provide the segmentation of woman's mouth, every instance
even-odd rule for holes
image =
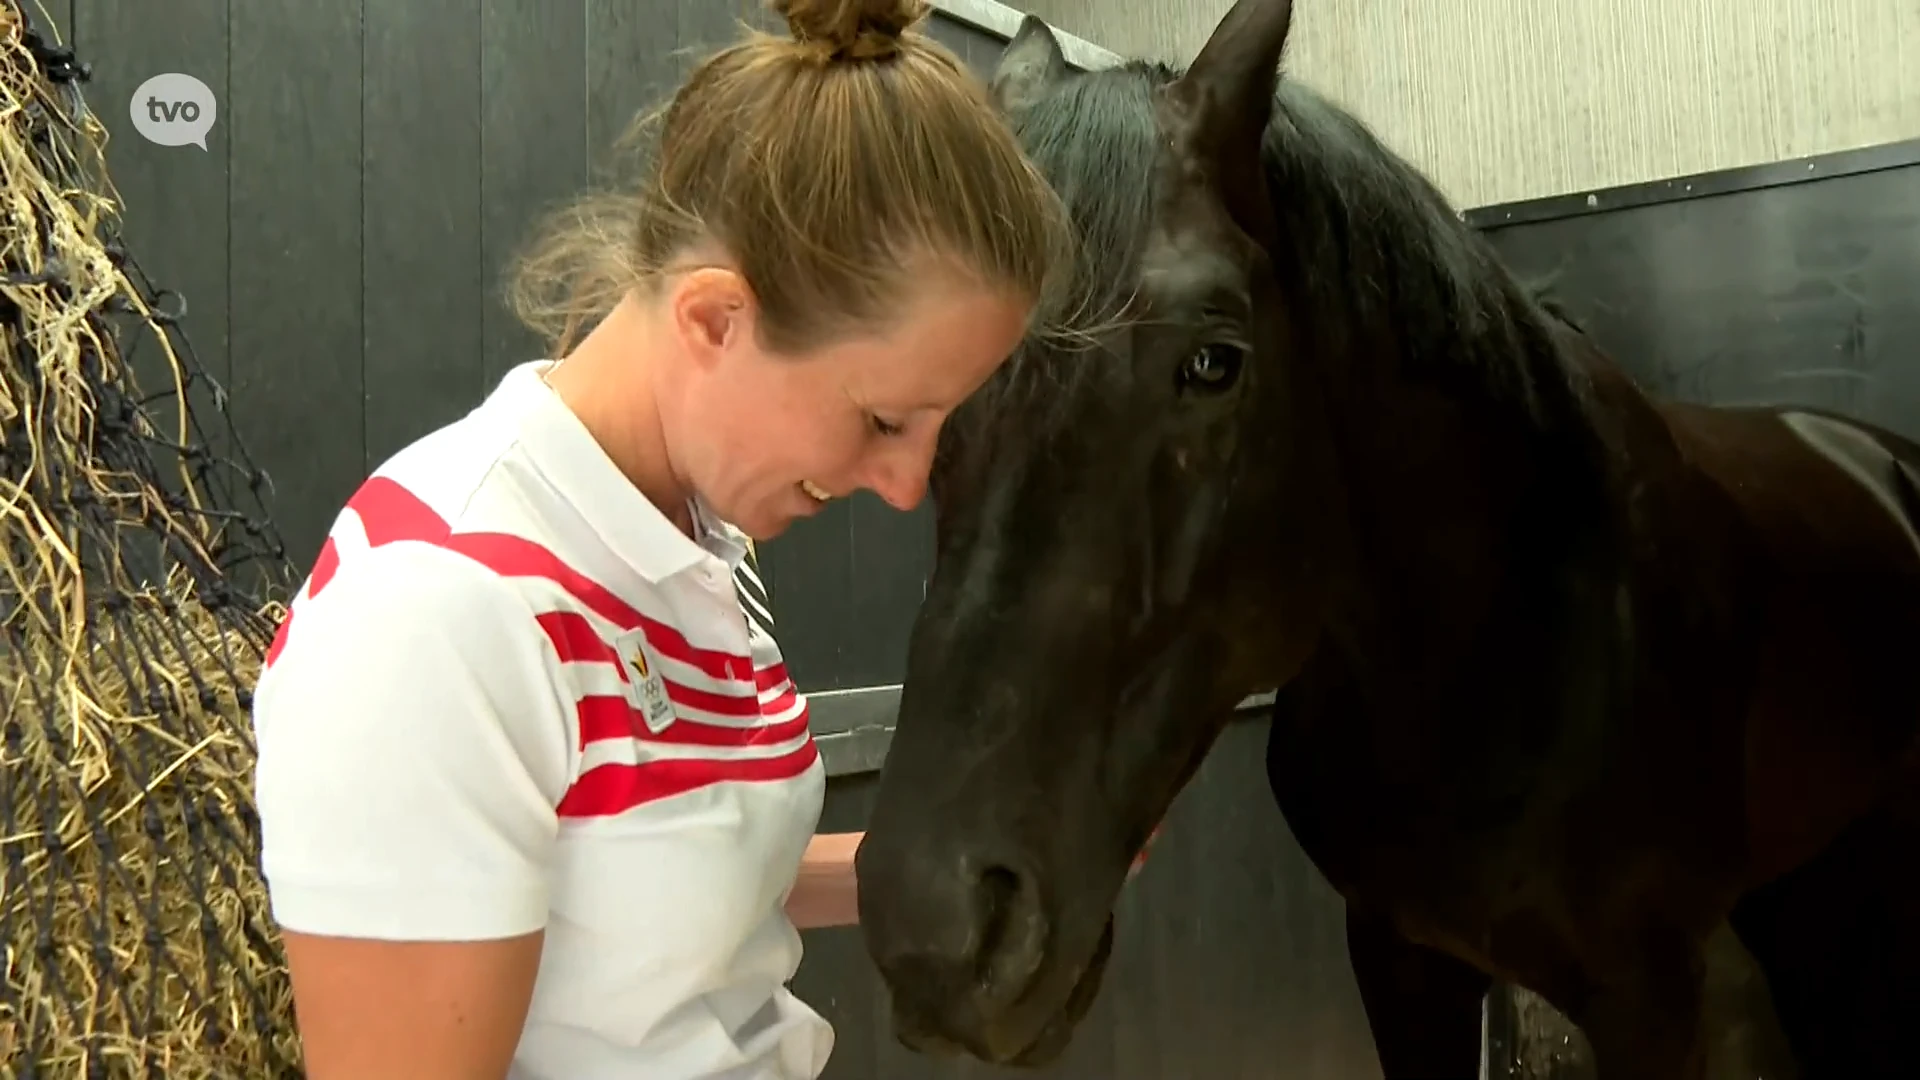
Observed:
[[[803,492],[816,501],[822,503],[829,502],[833,495],[810,480],[802,480],[799,485]]]

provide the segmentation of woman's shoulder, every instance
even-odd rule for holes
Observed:
[[[423,669],[429,657],[443,657],[463,664],[508,664],[521,669],[540,658],[537,616],[513,580],[448,548],[426,543],[399,543],[367,548],[319,566],[290,606],[262,677],[291,661],[328,667],[394,654],[416,657]]]

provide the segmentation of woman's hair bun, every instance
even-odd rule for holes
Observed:
[[[927,15],[929,5],[923,0],[773,0],[772,6],[785,18],[795,40],[822,49],[829,58],[837,60],[882,60],[899,52],[901,35]]]

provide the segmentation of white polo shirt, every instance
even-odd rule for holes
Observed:
[[[690,540],[630,484],[543,381],[536,362],[514,369],[481,407],[386,461],[347,504],[274,643],[254,700],[263,863],[275,919],[297,932],[384,939],[473,941],[546,930],[539,975],[510,1078],[526,1080],[811,1080],[825,1068],[832,1029],[786,989],[803,951],[783,905],[821,810],[825,779],[800,696],[761,617],[744,611],[733,574],[750,574],[739,533],[696,508],[702,540]]]

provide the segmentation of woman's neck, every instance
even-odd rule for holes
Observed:
[[[666,359],[662,352],[672,347],[672,339],[637,300],[630,296],[609,313],[573,350],[547,370],[543,378],[628,480],[684,533],[694,535],[690,488],[676,472],[665,439],[654,375]]]

